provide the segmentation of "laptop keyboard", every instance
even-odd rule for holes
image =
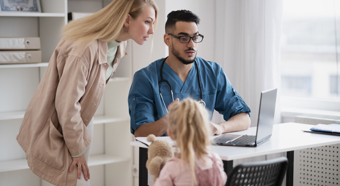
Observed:
[[[237,144],[254,144],[255,142],[255,140],[256,136],[244,135],[228,143]]]

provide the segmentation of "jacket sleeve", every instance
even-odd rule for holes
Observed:
[[[59,75],[59,81],[55,101],[55,105],[57,112],[59,121],[62,129],[65,142],[68,149],[72,156],[78,155],[84,151],[87,147],[90,142],[90,136],[80,114],[81,108],[80,101],[85,92],[85,88],[87,84],[87,80],[88,70],[86,66],[78,57],[72,56],[65,56],[60,59],[57,66]]]

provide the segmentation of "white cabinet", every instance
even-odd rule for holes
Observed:
[[[42,63],[36,64],[26,64],[0,65],[0,186],[6,186],[10,185],[17,186],[36,186],[49,185],[31,172],[27,165],[24,152],[19,145],[16,140],[17,135],[26,109],[45,71],[52,53],[61,38],[61,31],[64,25],[67,24],[67,13],[72,11],[75,12],[94,12],[99,10],[110,1],[94,0],[40,0],[42,13],[9,12],[0,12],[0,37],[40,37],[41,43],[42,59]],[[133,138],[130,131],[127,97],[131,82],[132,72],[132,67],[131,56],[124,57],[112,79],[107,85],[103,98],[94,118],[95,123],[89,162],[91,177],[91,185],[99,186],[104,185],[110,186],[119,185],[127,186],[132,185],[132,148],[129,143]],[[128,54],[129,52],[129,47],[132,43],[128,43]]]

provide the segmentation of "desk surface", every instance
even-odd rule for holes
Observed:
[[[273,128],[273,133],[271,138],[266,142],[257,147],[241,147],[219,146],[213,145],[208,147],[212,151],[218,154],[224,160],[233,160],[263,155],[284,152],[304,149],[309,148],[318,147],[326,145],[332,145],[340,143],[340,136],[327,135],[321,134],[314,134],[301,131],[310,129],[312,125],[303,124],[295,123],[284,123],[282,124],[275,124]],[[241,134],[254,134],[256,129],[255,127],[252,127],[247,130],[234,133]],[[139,142],[131,142],[131,146],[147,147]],[[167,140],[170,140],[169,137],[161,137]]]

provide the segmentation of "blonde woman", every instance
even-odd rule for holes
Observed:
[[[180,153],[177,153],[174,158],[167,161],[167,162],[161,171],[159,178],[156,179],[154,186],[190,185],[201,186],[220,186],[225,185],[227,176],[223,169],[223,163],[220,157],[216,154],[209,151],[207,147],[210,143],[209,137],[211,134],[211,130],[209,126],[209,119],[207,110],[196,101],[190,98],[188,98],[180,102],[175,102],[170,105],[169,116],[169,125],[168,134],[171,139],[175,141]]]
[[[116,69],[121,58],[125,55],[126,42],[129,38],[142,45],[154,31],[154,27],[157,17],[157,8],[153,0],[115,0],[104,8],[93,15],[70,22],[63,30],[63,37],[57,46],[50,60],[46,71],[27,109],[17,138],[18,142],[26,153],[28,164],[33,173],[45,180],[55,185],[62,186],[89,185],[90,174],[87,162],[91,141],[93,122],[93,117],[102,97],[106,84]]]

